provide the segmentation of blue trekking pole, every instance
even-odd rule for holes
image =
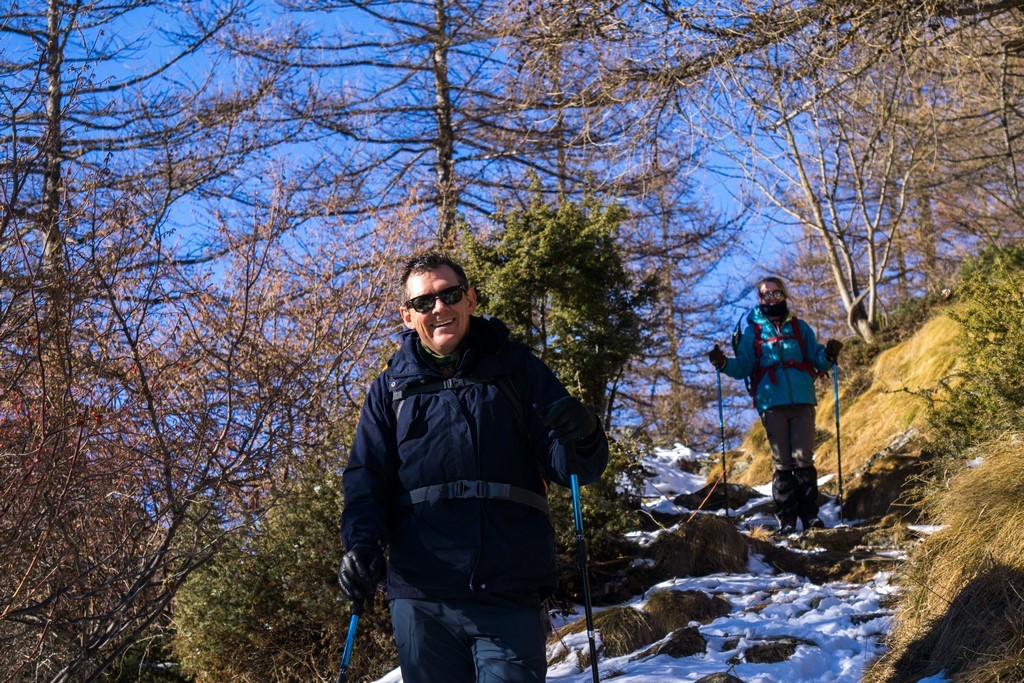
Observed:
[[[578,479],[577,474],[571,474],[571,487],[573,503],[575,528],[577,544],[577,559],[581,570],[587,631],[588,636],[593,683],[599,683],[595,637],[590,593],[586,560],[586,544],[584,536],[582,515]]]
[[[727,479],[725,439],[723,407],[721,369],[717,369],[718,399],[718,403],[720,422],[721,452],[722,452],[722,479],[724,488],[726,517],[730,516],[729,492]]]
[[[844,523],[843,506],[843,497],[840,432],[840,417],[839,396],[838,373],[838,364],[834,362],[833,367],[835,414],[836,442],[837,456],[838,486],[838,493],[837,502],[839,509],[840,523]]]
[[[347,679],[347,671],[351,656],[359,619],[363,612],[363,602],[352,602],[352,610],[345,647],[343,653],[339,674],[337,679],[337,683],[346,683]]]

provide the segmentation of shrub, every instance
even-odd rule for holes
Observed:
[[[925,489],[928,512],[940,529],[913,550],[902,572],[906,592],[901,598],[896,625],[890,634],[888,652],[867,671],[864,680],[873,683],[919,680],[943,671],[951,680],[978,683],[1019,680],[1024,664],[1020,655],[1024,620],[1024,566],[1021,562],[1024,518],[1020,510],[1021,436],[1024,420],[1024,298],[1024,247],[1003,247],[984,252],[964,265],[950,317],[960,325],[959,372],[946,383],[949,399],[939,404],[930,417],[935,430],[930,449],[940,455]],[[971,459],[981,463],[975,467],[963,466]]]
[[[900,600],[897,623],[888,637],[888,652],[867,671],[864,681],[872,683],[891,683],[920,680],[944,671],[951,681],[982,683],[1017,680],[1024,666],[1021,650],[1024,614],[1024,515],[1020,508],[1021,483],[1024,471],[1019,435],[1002,435],[1000,439],[977,446],[975,452],[985,459],[978,467],[965,468],[929,498],[929,510],[941,529],[914,548],[901,573],[905,591]]]
[[[937,431],[935,442],[936,450],[953,459],[993,432],[1022,429],[1023,425],[1024,385],[1020,379],[1024,374],[1024,260],[1019,248],[990,250],[970,262],[964,268],[965,275],[957,292],[958,303],[949,314],[963,329],[960,353],[962,368],[954,382],[949,383],[951,399],[937,408],[932,419]]]
[[[617,557],[622,547],[624,534],[640,527],[640,501],[646,476],[641,460],[648,445],[634,437],[624,436],[610,441],[609,464],[603,476],[597,481],[580,489],[580,495],[584,530],[590,557],[597,561]],[[575,553],[576,543],[574,514],[570,491],[562,487],[553,487],[549,492],[549,502],[552,512],[552,520],[556,533],[556,544],[559,554]]]
[[[174,651],[183,669],[201,683],[227,680],[243,682],[332,681],[336,678],[349,617],[336,582],[336,571],[342,552],[340,536],[341,485],[339,472],[316,462],[295,474],[285,489],[276,494],[263,521],[250,531],[229,536],[214,559],[187,579],[176,598]],[[378,677],[397,666],[386,608],[365,614],[359,628],[359,645],[355,648],[350,666],[350,676]]]
[[[465,266],[474,276],[482,312],[493,315],[508,325],[513,337],[533,349],[572,393],[602,414],[607,414],[614,384],[628,363],[641,357],[654,341],[650,333],[657,325],[657,279],[631,272],[619,227],[628,214],[618,204],[603,205],[591,197],[581,204],[569,201],[555,205],[544,203],[539,190],[527,209],[496,215],[498,225],[488,240],[467,230],[464,234]]]

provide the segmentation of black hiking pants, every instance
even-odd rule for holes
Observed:
[[[391,601],[392,621],[404,683],[543,683],[547,673],[545,642],[546,618],[538,596],[484,596],[470,598],[439,600],[397,599]]]

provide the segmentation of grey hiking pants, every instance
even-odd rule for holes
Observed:
[[[817,472],[814,465],[815,405],[790,405],[768,409],[761,416],[772,452],[775,471],[772,490],[779,517],[784,520],[794,520],[798,517],[804,520],[813,519],[819,511],[818,501]]]
[[[761,415],[761,421],[765,428],[768,441],[771,447],[775,470],[791,470],[814,466],[814,456],[815,416],[816,407],[812,405],[790,405],[770,408]]]

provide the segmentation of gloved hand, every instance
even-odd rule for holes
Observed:
[[[379,547],[367,544],[355,546],[344,554],[338,572],[338,581],[343,592],[353,603],[362,604],[368,601],[371,606],[374,594],[378,583],[383,579],[385,568],[385,562],[383,554]]]
[[[833,363],[837,362],[841,350],[843,346],[842,342],[834,339],[831,339],[826,342],[825,348],[826,354]]]
[[[712,365],[719,369],[723,369],[726,364],[726,357],[724,353],[717,344],[716,344],[712,350],[708,353],[708,358]]]
[[[538,413],[543,422],[550,428],[554,437],[563,445],[571,445],[580,439],[592,435],[598,427],[598,420],[591,410],[578,400],[570,396],[566,396],[544,407],[538,409]]]

